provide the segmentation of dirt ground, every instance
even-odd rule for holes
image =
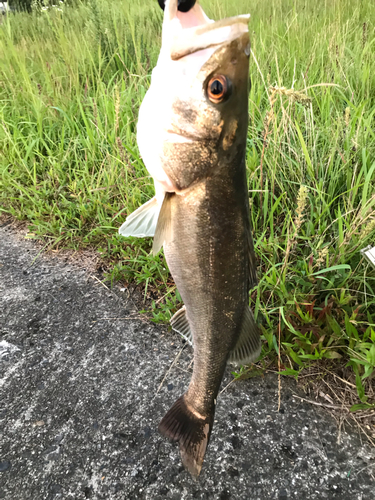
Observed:
[[[155,326],[138,313],[137,301],[129,290],[116,286],[110,291],[90,269],[74,265],[63,258],[42,255],[39,247],[5,224],[0,230],[0,499],[14,500],[91,499],[131,499],[304,500],[375,500],[375,451],[355,432],[339,431],[335,420],[323,409],[301,400],[297,396],[303,396],[293,380],[282,380],[281,407],[278,412],[278,380],[275,374],[228,384],[233,379],[228,369],[222,386],[224,390],[218,400],[213,432],[201,476],[195,482],[181,466],[178,448],[157,434],[157,425],[167,410],[188,385],[191,371],[192,349],[166,327]]]

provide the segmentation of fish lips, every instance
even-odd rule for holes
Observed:
[[[248,31],[249,14],[232,17],[216,21],[209,19],[199,4],[195,4],[187,12],[179,12],[179,0],[166,0],[163,24],[163,31],[162,35],[163,41],[163,49],[167,49],[171,60],[176,61],[188,55],[202,50],[229,42],[237,38]]]
[[[228,43],[242,36],[243,34],[248,33],[248,23],[251,15],[242,15],[199,26],[183,30],[180,36],[174,34],[170,47],[170,58],[175,61],[194,53],[206,49]]]
[[[212,137],[208,136],[206,131],[193,131],[191,126],[186,130],[175,128],[166,129],[164,133],[163,142],[170,143],[201,143],[214,140],[218,140],[220,137]]]

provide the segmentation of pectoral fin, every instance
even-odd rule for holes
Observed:
[[[259,329],[255,322],[253,314],[250,307],[246,306],[243,316],[240,334],[235,348],[231,352],[227,362],[245,365],[255,361],[260,354],[261,350],[260,336]]]
[[[166,192],[160,212],[158,219],[154,237],[153,248],[153,254],[156,255],[160,250],[162,246],[172,240],[172,232],[171,209],[171,201],[175,194],[176,193],[172,193]]]
[[[154,236],[160,211],[160,206],[157,201],[156,197],[154,197],[129,215],[124,223],[119,229],[119,234],[126,237],[132,236],[135,237],[150,237]]]

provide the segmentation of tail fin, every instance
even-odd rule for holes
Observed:
[[[159,425],[159,432],[173,441],[178,441],[179,443],[182,462],[191,475],[196,477],[200,474],[206,450],[211,433],[214,415],[214,409],[207,417],[200,414],[191,407],[186,401],[185,395],[182,395],[175,403],[163,418]]]

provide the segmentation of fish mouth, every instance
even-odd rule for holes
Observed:
[[[248,31],[249,14],[232,17],[217,21],[213,21],[208,18],[200,5],[197,2],[190,11],[185,13],[178,11],[178,0],[167,0],[165,5],[162,40],[163,46],[169,48],[170,58],[174,61],[193,53],[209,48],[233,41]]]
[[[195,134],[190,134],[176,129],[172,130],[173,129],[168,129],[167,131],[166,129],[166,134],[164,140],[165,142],[176,143],[190,143],[197,142],[205,140],[205,138],[198,134],[194,135]]]

